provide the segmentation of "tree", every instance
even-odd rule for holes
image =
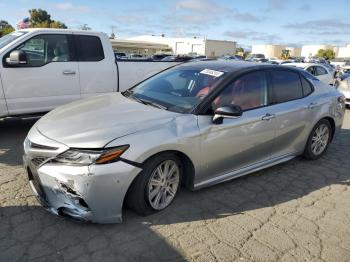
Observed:
[[[327,59],[325,60],[329,60],[335,58],[335,52],[331,49],[319,49],[316,55],[317,57]]]
[[[56,21],[51,19],[51,15],[46,12],[48,11],[41,9],[32,9],[30,10],[29,11],[30,17],[30,21],[31,27],[36,28],[62,28],[66,29],[67,27],[65,24],[59,21]]]
[[[4,20],[0,20],[0,37],[1,37],[12,32],[13,30],[14,32],[14,29],[8,22]]]

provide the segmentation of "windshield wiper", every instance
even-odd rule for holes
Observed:
[[[134,92],[130,90],[126,90],[123,92],[121,92],[122,95],[126,97],[130,97],[133,93]]]
[[[122,92],[122,96],[123,94],[124,96],[132,99],[136,101],[145,105],[149,105],[152,106],[165,110],[169,109],[168,108],[164,106],[149,100],[139,98],[134,95],[133,96],[133,91],[129,90],[125,90],[127,91]]]
[[[152,101],[147,100],[143,99],[137,98],[133,96],[136,99],[142,103],[146,105],[150,105],[155,107],[158,108],[165,110],[169,109],[168,108],[164,106],[159,104]]]

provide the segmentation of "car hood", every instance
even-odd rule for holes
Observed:
[[[125,97],[119,93],[112,94],[93,97],[66,105],[58,108],[52,111],[40,119],[35,126],[40,133],[48,138],[64,144],[72,148],[101,148],[107,145],[111,141],[121,137],[147,129],[155,128],[168,122],[175,118],[178,113],[168,111],[145,105]]]

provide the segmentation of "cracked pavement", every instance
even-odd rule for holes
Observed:
[[[123,224],[105,225],[88,224],[54,216],[41,208],[32,193],[21,165],[22,142],[34,120],[10,120],[0,121],[0,261],[160,261],[337,261],[350,261],[350,110],[347,110],[343,128],[335,139],[322,159],[315,161],[309,161],[299,158],[238,179],[195,192],[183,189],[172,205],[164,211],[147,217],[141,217],[125,209]]]

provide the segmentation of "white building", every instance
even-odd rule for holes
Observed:
[[[305,45],[301,47],[289,47],[281,45],[252,45],[252,54],[264,54],[266,58],[277,57],[277,58],[281,56],[282,50],[289,50],[290,56],[295,57],[312,57],[316,55],[320,49],[330,49],[334,51],[336,56],[341,58],[344,57],[350,58],[350,45],[342,47],[338,47],[330,45]]]
[[[272,45],[268,44],[268,45],[261,44],[259,45],[252,45],[252,54],[262,54],[266,57],[264,58],[269,58],[276,57],[276,58],[280,57],[284,48],[284,46],[280,45]]]
[[[290,56],[295,57],[299,57],[301,54],[301,48],[295,47],[289,47],[281,45],[275,45],[269,44],[263,45],[265,44],[262,44],[258,45],[253,45],[252,48],[252,54],[264,54],[265,58],[274,58],[272,57],[278,58],[282,55],[282,51],[285,50],[289,50],[289,52]]]
[[[316,56],[316,55],[320,49],[329,49],[333,50],[336,54],[337,56],[337,48],[335,46],[329,45],[305,45],[303,46],[302,47],[301,56],[306,57],[311,57]]]
[[[349,58],[350,56],[350,44],[344,47],[340,47],[338,48],[337,57],[340,58]]]
[[[236,42],[230,41],[217,40],[213,40],[201,38],[173,38],[158,36],[153,36],[143,35],[145,36],[140,36],[129,38],[129,40],[155,43],[164,44],[168,45],[172,50],[175,55],[185,55],[189,54],[204,55],[208,57],[217,57],[230,54],[232,55],[235,54],[236,48]]]

